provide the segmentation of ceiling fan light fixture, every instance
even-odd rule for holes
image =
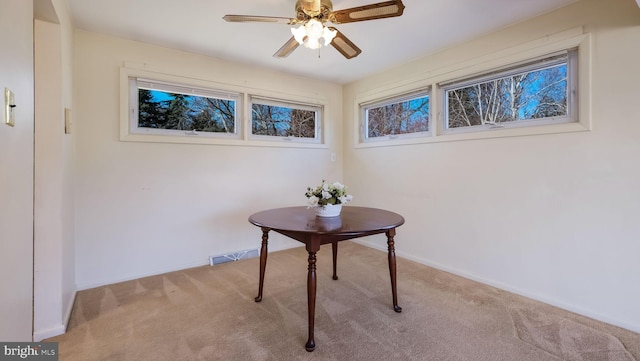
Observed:
[[[328,46],[336,35],[337,31],[324,26],[321,22],[315,19],[311,19],[304,24],[298,27],[291,28],[291,33],[299,44],[311,49],[318,49],[323,45]]]
[[[319,49],[330,44],[347,59],[351,59],[359,55],[362,51],[340,31],[333,27],[326,27],[324,23],[341,24],[402,16],[405,7],[402,0],[390,0],[334,11],[332,0],[296,0],[294,18],[266,16],[240,15],[226,15],[222,18],[228,22],[256,22],[285,24],[292,26],[290,30],[293,36],[273,55],[277,58],[284,58],[291,54],[295,49],[301,45],[311,49]]]
[[[337,30],[333,30],[327,27],[324,27],[323,32],[324,45],[326,46],[331,43],[333,39],[334,39],[337,33]]]

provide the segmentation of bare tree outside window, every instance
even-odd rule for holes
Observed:
[[[262,104],[255,102],[252,105],[252,134],[256,135],[286,137],[307,138],[316,138],[316,124],[318,112],[313,110],[302,109],[291,107],[266,104]]]
[[[546,65],[540,68],[484,81],[480,81],[457,88],[453,86],[446,90],[447,108],[447,120],[446,127],[451,128],[457,128],[484,125],[496,125],[501,123],[523,121],[554,117],[568,116],[568,101],[567,55],[552,65]]]
[[[429,115],[430,109],[429,96],[424,93],[412,96],[400,96],[396,98],[374,103],[368,106],[364,107],[364,112],[366,133],[366,138],[372,138],[423,132],[429,131]]]
[[[236,133],[235,118],[235,101],[231,100],[184,94],[152,89],[138,88],[138,127],[143,128],[223,133]]]

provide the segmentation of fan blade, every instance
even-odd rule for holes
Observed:
[[[299,43],[294,39],[296,38],[292,37],[273,55],[273,57],[282,58],[289,56],[299,45]]]
[[[274,23],[287,24],[291,24],[295,23],[295,19],[280,17],[257,16],[237,15],[226,15],[222,18],[228,22],[257,22]]]
[[[329,29],[338,31],[335,37],[330,44],[337,50],[345,57],[348,59],[351,59],[357,56],[361,53],[361,49],[360,49],[343,34],[334,27],[329,27]]]
[[[405,7],[401,0],[397,0],[393,1],[389,1],[357,7],[335,11],[330,14],[329,21],[336,24],[378,19],[392,17],[401,16]]]

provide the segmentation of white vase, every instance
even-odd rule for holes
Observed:
[[[317,217],[335,217],[340,215],[342,207],[342,204],[330,205],[332,204],[328,204],[323,206],[319,206],[315,208],[316,212]]]

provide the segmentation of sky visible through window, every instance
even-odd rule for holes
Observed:
[[[447,127],[454,128],[491,124],[568,116],[568,85],[566,55],[563,63],[555,64],[533,70],[470,84],[462,87],[447,89],[446,94],[448,105],[448,114]]]
[[[429,130],[429,115],[430,109],[429,96],[423,96],[401,101],[379,106],[374,104],[370,107],[366,108],[366,117],[367,137],[372,138],[392,135],[396,135],[421,132],[425,132]]]
[[[316,127],[317,112],[312,110],[303,109],[279,105],[262,104],[255,101],[252,105],[252,134],[260,135],[286,137],[309,138],[317,138]]]
[[[518,116],[518,120],[526,119],[532,114],[534,114],[536,109],[540,107],[545,98],[536,95],[548,91],[554,94],[553,101],[566,101],[567,77],[567,68],[566,64],[561,64],[550,68],[529,73],[528,76],[535,79],[524,88],[524,93],[523,97],[528,100],[520,110]],[[555,75],[551,74],[545,74],[555,72]],[[549,76],[553,78],[549,82]]]
[[[162,91],[154,90],[150,90],[150,93],[153,101],[158,102],[172,101],[175,97],[170,93]],[[187,101],[192,101],[193,96],[185,95],[185,99],[189,100]]]
[[[236,133],[235,114],[235,101],[231,100],[169,92],[155,89],[138,88],[138,127],[171,130],[180,130],[219,133]]]

